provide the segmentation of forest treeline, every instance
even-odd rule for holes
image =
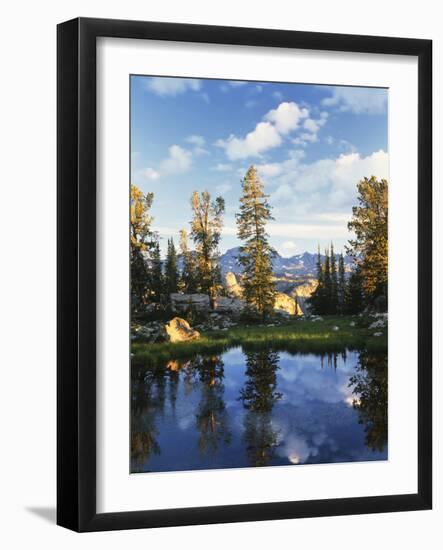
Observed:
[[[212,198],[208,191],[193,192],[190,201],[191,218],[189,232],[184,227],[179,234],[178,252],[172,238],[168,240],[166,259],[162,261],[158,233],[154,231],[151,210],[154,198],[153,192],[145,194],[133,184],[131,190],[130,222],[131,302],[132,312],[140,312],[148,304],[166,304],[172,292],[208,294],[211,307],[215,308],[217,296],[223,293],[219,256],[219,245],[222,233],[225,204],[223,197]],[[345,251],[354,258],[354,265],[350,273],[345,272],[343,254],[335,255],[332,243],[322,260],[319,250],[317,264],[318,287],[310,299],[311,310],[318,314],[359,313],[367,307],[385,312],[387,305],[387,225],[388,207],[387,202],[388,182],[371,177],[358,182],[358,204],[354,207],[348,227],[355,234]],[[276,253],[270,244],[266,227],[272,216],[268,196],[254,166],[250,166],[242,181],[242,193],[236,218],[237,234],[241,244],[238,260],[243,269],[241,283],[246,308],[265,318],[273,312],[276,290],[272,267],[273,258]],[[178,253],[182,259],[178,269]]]
[[[330,249],[326,249],[323,262],[318,250],[317,271],[318,286],[310,299],[311,310],[317,314],[357,314],[368,308],[377,311],[387,311],[388,285],[388,181],[383,179],[379,181],[374,177],[362,179],[357,186],[357,194],[358,205],[353,207],[351,220],[348,224],[348,229],[354,232],[355,238],[350,240],[346,250],[353,258],[353,267],[347,278],[345,273],[343,253],[336,257],[332,243]]]

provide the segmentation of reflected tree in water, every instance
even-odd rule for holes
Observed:
[[[359,360],[356,370],[356,374],[351,377],[349,384],[355,396],[353,403],[353,407],[358,411],[360,424],[364,425],[365,433],[365,442],[368,448],[374,451],[383,451],[387,442],[388,431],[387,412],[388,393],[387,382],[387,355],[361,352],[359,356]]]
[[[155,420],[158,413],[163,410],[165,394],[164,387],[164,378],[158,370],[153,371],[141,372],[132,377],[131,412],[131,457],[133,465],[136,469],[146,462],[152,454],[160,454],[160,447],[157,441],[158,431],[155,425]]]
[[[201,455],[216,454],[220,444],[229,444],[231,440],[231,434],[229,428],[228,416],[224,400],[224,387],[223,383],[224,373],[224,366],[223,362],[219,356],[200,357],[194,364],[199,374],[199,379],[201,386],[201,397],[196,417],[196,423],[199,434],[199,439],[198,444]]]
[[[275,450],[279,443],[279,431],[273,427],[271,414],[275,403],[281,398],[281,394],[276,391],[277,385],[278,353],[271,351],[260,351],[256,352],[245,352],[246,358],[246,375],[247,379],[244,387],[240,393],[240,397],[247,412],[244,419],[244,438],[249,463],[253,466],[266,466],[275,455]]]

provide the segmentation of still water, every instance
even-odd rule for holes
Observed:
[[[137,369],[133,374],[131,388],[131,472],[147,472],[327,463],[378,460],[387,460],[387,354],[370,354],[364,351],[325,355],[309,354],[293,354],[268,350],[250,351],[234,348],[220,355],[198,356],[188,360],[172,360],[154,368]]]

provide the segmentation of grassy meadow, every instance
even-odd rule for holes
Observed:
[[[247,350],[254,350],[264,348],[271,348],[276,351],[286,351],[294,353],[330,353],[356,349],[366,349],[370,351],[387,351],[387,329],[372,329],[368,327],[375,321],[373,316],[326,316],[318,320],[299,319],[278,325],[269,324],[248,326],[242,325],[223,330],[202,332],[201,337],[193,341],[174,343],[145,343],[140,341],[132,343],[131,349],[132,357],[132,365],[136,367],[161,364],[169,360],[191,357],[197,354],[222,353],[232,347],[240,346]],[[379,336],[373,335],[380,332]]]

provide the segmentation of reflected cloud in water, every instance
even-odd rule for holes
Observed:
[[[254,351],[235,348],[223,354],[171,360],[156,368],[137,369],[132,378],[131,453],[131,472],[183,470],[338,462],[373,460],[385,460],[387,456],[387,358],[385,354],[370,354],[366,352],[322,355],[276,352],[271,349]]]

